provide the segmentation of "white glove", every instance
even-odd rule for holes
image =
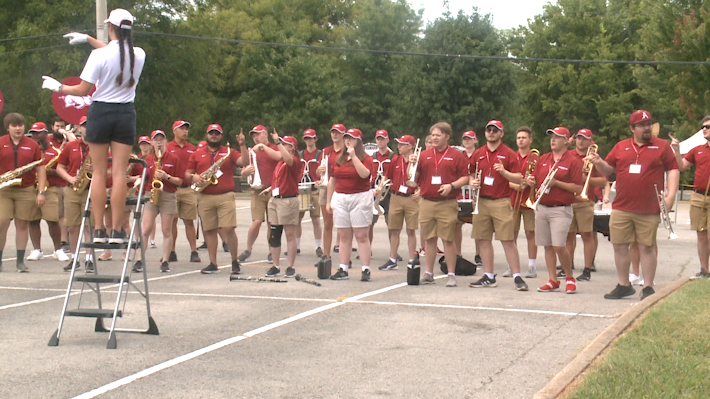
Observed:
[[[43,80],[42,88],[51,90],[55,92],[60,92],[63,86],[60,82],[48,76],[42,76]]]
[[[76,32],[72,32],[67,34],[66,33],[63,37],[65,38],[69,38],[69,44],[74,45],[82,43],[87,43],[88,39],[88,35],[86,34]]]

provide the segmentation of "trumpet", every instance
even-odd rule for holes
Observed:
[[[535,201],[532,203],[529,197],[525,204],[529,208],[536,210],[539,203],[544,194],[546,194],[552,181],[552,180],[557,172],[558,168],[555,166],[550,169],[550,170],[540,186],[535,193]]]
[[[328,165],[329,157],[330,156],[326,155],[322,158],[321,164],[320,166],[324,167],[325,171],[318,186],[320,187],[324,187],[328,185],[329,178],[328,173]]]
[[[472,203],[474,204],[472,214],[476,216],[479,212],[480,187],[476,189],[472,189],[471,198]],[[483,172],[479,168],[479,164],[477,161],[476,168],[474,174],[474,179],[480,180]]]
[[[407,169],[407,179],[405,185],[412,187],[417,187],[417,183],[415,181],[415,177],[418,164],[422,149],[419,145],[420,138],[417,140],[413,154],[415,155],[415,162],[413,163],[410,162]]]
[[[154,170],[154,176],[151,184],[150,199],[150,203],[156,206],[159,204],[160,196],[164,186],[163,182],[155,176],[155,172],[161,169],[162,165],[162,159],[164,154],[159,150],[157,159],[155,163]]]
[[[375,189],[380,191],[378,195],[376,196],[374,205],[373,210],[373,215],[380,215],[384,214],[384,208],[379,204],[386,196],[389,192],[392,184],[390,179],[382,177],[379,182]]]
[[[540,155],[539,149],[531,149],[528,155],[525,168],[523,172],[523,179],[533,174],[538,160]],[[521,187],[516,193],[514,204],[514,210],[517,211],[521,208],[522,195],[525,190]],[[529,199],[534,197],[534,189],[531,188],[529,197],[528,201],[533,202]]]
[[[247,181],[251,188],[255,190],[260,190],[264,188],[258,167],[256,154],[253,150],[249,150],[249,159],[250,163],[254,168],[254,174],[247,177]]]
[[[580,195],[576,197],[578,200],[585,201],[590,201],[590,200],[587,194],[588,191],[593,168],[594,165],[587,159],[590,155],[596,154],[598,150],[598,145],[594,144],[591,144],[587,151],[585,158],[583,169],[583,173],[587,173],[587,177],[581,193]]]
[[[654,187],[658,202],[661,213],[661,220],[664,226],[669,232],[668,239],[677,239],[679,236],[674,232],[670,218],[668,209],[665,204],[665,199],[662,192],[659,192],[658,189],[657,184],[654,184]]]

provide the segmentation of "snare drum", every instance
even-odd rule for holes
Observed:
[[[302,183],[298,184],[299,190],[300,212],[304,212],[308,211],[312,209],[312,189],[313,183]]]

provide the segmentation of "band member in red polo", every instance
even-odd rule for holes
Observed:
[[[239,261],[242,262],[249,258],[252,252],[254,243],[258,237],[262,223],[267,219],[267,209],[269,198],[268,192],[263,193],[265,187],[272,186],[272,178],[274,170],[278,161],[271,158],[263,151],[254,151],[256,160],[256,164],[261,182],[261,186],[252,186],[251,193],[251,214],[252,222],[248,230],[247,242],[247,246],[243,253],[239,255]],[[254,145],[262,144],[269,147],[278,154],[278,149],[276,145],[269,142],[267,130],[263,125],[257,125],[250,131],[250,135],[254,141]],[[248,158],[244,161],[247,166],[242,169],[242,176],[254,176],[256,179],[256,170],[253,164],[249,164]],[[245,143],[240,150],[248,157],[249,153]],[[270,251],[268,257],[269,262],[273,261]],[[270,226],[268,222],[266,226]]]
[[[345,145],[343,137],[346,130],[345,126],[341,124],[334,124],[331,128],[330,133],[333,144],[323,150],[321,157],[323,161],[327,158],[327,162],[321,162],[321,164],[317,169],[318,176],[321,176],[321,184],[319,196],[319,201],[323,217],[323,247],[324,253],[320,261],[327,261],[331,259],[331,251],[333,240],[333,215],[328,206],[328,201],[327,188],[336,160],[342,152]],[[336,239],[336,246],[338,241]]]
[[[458,216],[458,204],[456,198],[460,191],[461,187],[469,182],[468,167],[465,157],[462,153],[450,147],[448,143],[452,132],[451,126],[445,122],[439,122],[430,127],[433,148],[421,152],[418,163],[416,180],[419,186],[419,193],[421,197],[419,207],[420,234],[426,238],[425,272],[420,284],[434,284],[433,273],[437,250],[437,239],[441,238],[444,244],[444,251],[447,265],[456,265],[455,227]],[[455,267],[449,267],[446,287],[456,287]],[[415,162],[413,153],[408,161]]]
[[[639,110],[631,114],[629,121],[632,137],[618,142],[604,160],[597,154],[590,155],[589,159],[602,174],[607,176],[616,171],[616,197],[612,204],[612,213],[610,219],[610,236],[614,249],[615,260],[619,284],[609,293],[604,296],[608,299],[620,299],[634,294],[635,290],[629,282],[630,255],[629,246],[634,241],[638,242],[644,285],[641,295],[642,300],[655,293],[653,285],[657,263],[655,249],[657,228],[660,222],[660,208],[656,188],[663,194],[665,173],[668,191],[664,198],[666,209],[672,209],[679,182],[678,163],[670,145],[652,134],[653,118],[649,111]]]
[[[710,271],[708,267],[710,255],[710,219],[707,214],[710,208],[710,143],[710,115],[703,117],[701,128],[706,142],[693,148],[683,158],[680,152],[680,145],[679,140],[672,136],[671,146],[673,150],[681,172],[696,164],[694,179],[693,191],[690,195],[690,208],[691,230],[697,231],[697,247],[701,269],[698,273],[691,277],[691,279],[710,279]]]
[[[362,132],[358,129],[349,129],[344,136],[345,150],[339,154],[329,179],[328,192],[327,210],[333,213],[334,226],[338,229],[340,252],[340,267],[330,278],[334,280],[348,279],[348,273],[353,237],[357,241],[359,254],[362,265],[361,281],[370,281],[371,275],[370,269],[371,249],[368,234],[369,227],[372,223],[374,200],[370,187],[370,178],[373,165],[372,158],[366,154],[362,142]]]
[[[415,261],[416,251],[416,232],[419,222],[419,197],[416,188],[408,185],[409,158],[416,143],[414,137],[410,135],[404,135],[399,138],[395,138],[399,154],[392,158],[391,164],[385,176],[392,183],[391,190],[391,198],[388,221],[390,248],[390,256],[387,262],[378,268],[382,270],[397,270],[397,254],[400,242],[400,236],[405,220],[407,237],[409,259],[408,264],[413,265]]]
[[[527,243],[528,263],[528,268],[525,278],[537,278],[536,268],[537,246],[535,240],[535,212],[531,209],[525,206],[526,201],[531,197],[531,190],[528,186],[523,192],[519,191],[520,185],[515,183],[509,183],[512,190],[511,197],[511,205],[517,210],[514,215],[514,234],[516,245],[518,235],[521,225],[521,217],[523,221],[523,226]],[[529,162],[535,162],[535,160],[529,158],[533,137],[531,128],[527,126],[520,126],[516,132],[516,143],[518,148],[517,155],[517,162],[519,166],[519,172],[524,175],[528,166]],[[509,278],[512,274],[509,269],[501,276]],[[515,203],[516,198],[519,202]]]
[[[462,141],[463,153],[467,160],[467,163],[470,167],[470,161],[472,158],[473,154],[476,150],[478,142],[476,133],[472,130],[467,130],[462,135]],[[455,239],[455,243],[458,256],[463,256],[462,246],[463,240],[463,226],[464,222],[459,218],[456,223]],[[480,266],[480,255],[477,248],[476,251],[474,263]],[[463,199],[463,194],[461,191],[457,197],[458,201]],[[473,174],[473,171],[469,169],[469,174]]]
[[[70,253],[70,247],[67,241],[68,237],[67,228],[64,223],[64,213],[63,188],[67,183],[56,174],[56,167],[47,170],[47,178],[51,188],[53,179],[56,187],[60,187],[58,194],[58,213],[61,236],[61,247],[65,253]],[[55,115],[51,128],[51,133],[47,139],[50,149],[52,146],[58,149],[64,144],[77,139],[75,133],[78,134],[76,126],[71,129],[67,129],[67,123],[60,117]]]
[[[273,173],[270,198],[268,206],[270,225],[269,244],[274,265],[267,271],[266,276],[271,277],[279,276],[280,271],[281,239],[284,231],[286,235],[288,254],[288,266],[285,272],[287,278],[296,276],[294,266],[297,253],[296,236],[300,204],[298,197],[298,184],[301,173],[301,163],[297,153],[297,138],[290,136],[279,137],[278,133],[274,130],[271,135],[274,142],[278,143],[278,152],[263,144],[257,144],[253,150],[266,152],[270,158],[278,161]]]
[[[534,173],[526,177],[522,184],[523,187],[536,187],[536,200],[540,199],[536,211],[535,235],[537,244],[544,247],[546,262],[550,281],[538,288],[538,292],[548,292],[560,290],[560,283],[557,279],[556,268],[558,258],[566,275],[565,292],[569,294],[576,292],[576,282],[571,273],[571,257],[565,245],[569,228],[573,218],[572,204],[575,200],[575,194],[581,192],[583,183],[582,161],[571,152],[567,150],[567,143],[570,137],[569,129],[562,127],[546,130],[550,137],[551,152],[541,155],[537,163]]]
[[[516,289],[520,291],[527,291],[528,287],[520,274],[520,267],[519,256],[514,240],[514,228],[512,207],[510,201],[510,190],[509,182],[520,183],[522,177],[519,172],[510,172],[520,170],[517,161],[517,154],[503,143],[504,127],[501,121],[491,119],[486,126],[486,144],[478,149],[473,155],[469,169],[473,172],[478,168],[481,178],[473,178],[471,183],[474,189],[480,190],[478,203],[479,213],[473,216],[472,225],[472,235],[480,252],[485,272],[482,278],[475,282],[470,283],[470,288],[497,287],[496,275],[494,271],[494,253],[492,244],[493,232],[503,246]]]
[[[389,140],[389,136],[387,130],[381,129],[376,132],[375,138],[377,147],[377,151],[372,155],[373,161],[373,169],[371,177],[373,189],[376,189],[375,184],[382,180],[377,178],[383,176],[388,172],[391,167],[394,153],[388,146]],[[389,193],[383,197],[379,204],[383,209],[383,214],[386,225],[388,216],[390,199],[391,197]],[[373,221],[369,230],[369,237],[370,243],[372,243],[374,231],[374,226],[377,222],[379,218],[379,214],[377,215],[373,215]]]
[[[182,220],[185,227],[185,234],[191,250],[190,262],[200,263],[201,261],[197,252],[195,220],[197,219],[197,194],[191,190],[187,181],[183,181],[183,184],[177,188],[176,197],[178,210],[177,217],[173,218],[172,229],[172,243],[169,262],[177,262],[177,255],[175,251],[175,246],[178,235],[178,219]],[[188,141],[188,136],[191,125],[188,121],[178,120],[173,123],[172,127],[174,139],[167,144],[167,150],[176,155],[177,159],[176,170],[174,176],[184,179],[187,162],[196,149],[194,145]]]
[[[6,244],[7,232],[11,221],[15,219],[15,236],[17,256],[16,261],[16,268],[18,272],[26,272],[30,270],[24,265],[25,251],[28,239],[29,221],[33,219],[33,206],[42,207],[45,203],[46,174],[45,167],[41,162],[42,156],[39,145],[33,140],[25,136],[25,118],[19,113],[8,113],[4,119],[4,125],[9,134],[0,137],[0,175],[12,171],[17,170],[33,162],[40,161],[38,165],[15,177],[17,181],[12,184],[6,182],[3,188],[0,188],[0,271],[2,266],[2,253]],[[38,189],[34,187],[36,181]]]
[[[238,248],[238,240],[235,230],[237,223],[234,193],[235,185],[233,177],[237,165],[244,166],[244,159],[238,151],[230,149],[222,145],[223,131],[221,126],[217,124],[210,124],[206,132],[207,145],[196,150],[189,159],[186,171],[185,178],[197,187],[207,186],[198,194],[198,211],[202,221],[205,239],[208,249],[210,264],[200,271],[204,274],[218,273],[217,258],[218,233],[228,244],[232,260],[232,274],[240,273],[240,263],[237,258]],[[218,179],[217,184],[212,184],[204,179],[201,174],[206,172],[220,161],[222,165],[216,170],[213,176]],[[236,137],[240,147],[244,145],[245,137],[241,133]],[[220,159],[228,156],[224,161]]]
[[[316,247],[316,255],[320,258],[323,254],[322,232],[320,220],[321,212],[319,189],[317,183],[320,178],[317,173],[317,169],[320,164],[322,156],[322,151],[316,147],[317,138],[316,131],[312,129],[306,129],[303,133],[303,139],[307,147],[300,154],[300,159],[303,166],[303,174],[307,174],[306,179],[314,183],[312,188],[311,197],[311,202],[312,206],[309,213],[313,227],[313,231]],[[300,253],[300,243],[302,232],[301,224],[305,212],[299,212],[299,220],[297,228],[297,253]]]

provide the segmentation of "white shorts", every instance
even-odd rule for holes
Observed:
[[[342,194],[334,192],[331,201],[331,206],[333,213],[334,226],[337,228],[356,228],[369,227],[372,223],[373,216],[374,198],[371,190],[354,194]]]

